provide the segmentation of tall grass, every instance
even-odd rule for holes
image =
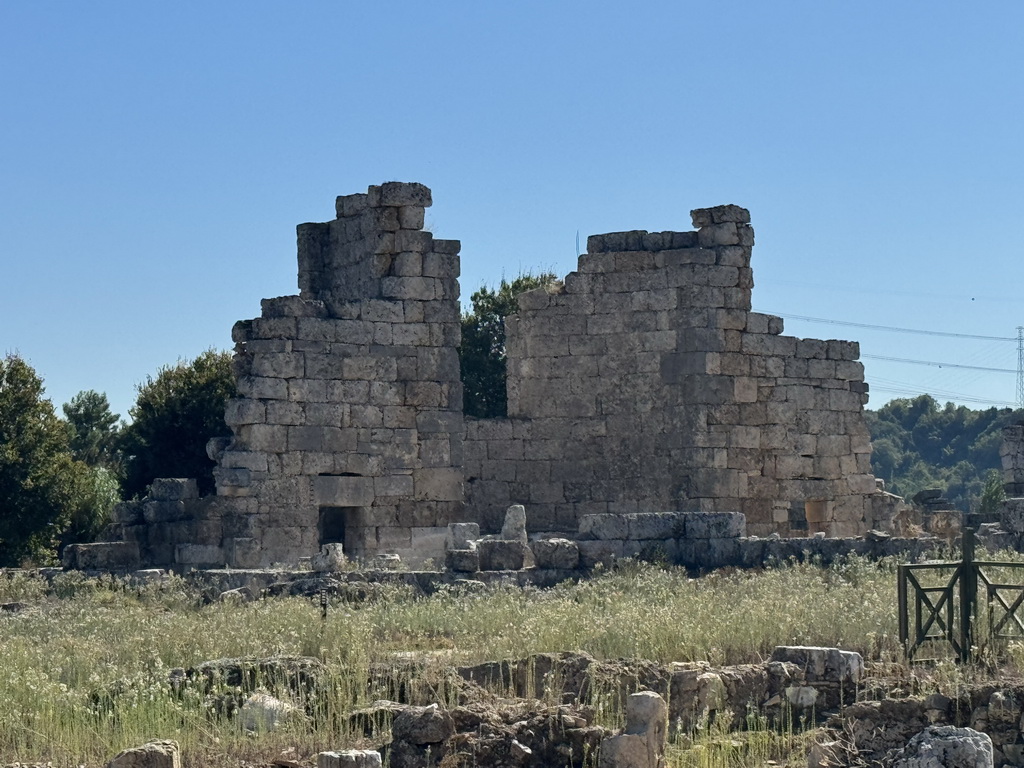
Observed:
[[[31,607],[17,613],[0,614],[0,762],[52,760],[55,765],[99,765],[123,747],[154,738],[178,738],[193,763],[219,764],[226,755],[263,754],[293,746],[299,755],[359,745],[361,735],[347,727],[347,713],[378,695],[366,684],[373,664],[394,662],[398,653],[436,654],[448,663],[471,663],[543,652],[584,651],[601,658],[637,657],[661,662],[704,660],[720,665],[760,661],[779,643],[842,646],[872,658],[897,656],[894,565],[853,558],[829,569],[810,564],[790,564],[757,572],[718,573],[694,580],[681,570],[629,564],[588,581],[545,590],[496,587],[477,592],[449,588],[427,598],[400,587],[386,589],[381,598],[364,604],[333,603],[322,621],[319,606],[300,598],[204,605],[180,580],[132,590],[116,580],[88,581],[71,574],[58,577],[50,591],[25,576],[0,578],[0,601],[21,600]],[[330,728],[299,720],[272,733],[246,735],[236,719],[219,718],[199,693],[175,693],[168,682],[168,670],[222,657],[298,655],[319,657],[331,671],[331,684],[317,705]]]

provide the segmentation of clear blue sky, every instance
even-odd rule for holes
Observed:
[[[260,298],[296,293],[295,224],[333,218],[333,198],[387,180],[421,181],[435,192],[427,222],[438,236],[462,239],[463,293],[527,269],[573,270],[576,236],[627,229],[690,229],[689,209],[730,202],[750,208],[756,233],[754,306],[761,311],[889,326],[1011,338],[1024,322],[1021,212],[1024,208],[1024,7],[1023,3],[762,2],[432,2],[0,2],[0,352],[17,351],[36,368],[57,408],[81,389],[106,391],[116,412],[126,416],[137,385],[163,365],[229,344],[232,323],[258,315]],[[1017,344],[910,335],[789,319],[785,332],[802,337],[858,339],[864,355],[1015,369]],[[1015,375],[866,359],[873,408],[899,393],[951,393],[997,404],[1016,400]]]

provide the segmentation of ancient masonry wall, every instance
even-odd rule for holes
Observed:
[[[782,318],[751,312],[753,232],[747,211],[734,205],[693,211],[694,232],[628,232],[589,237],[587,253],[558,290],[539,289],[520,296],[518,316],[507,319],[509,419],[467,421],[465,467],[469,508],[485,530],[498,530],[505,507],[512,502],[527,505],[531,530],[575,531],[582,515],[689,510],[744,512],[750,535],[803,535],[821,530],[830,536],[858,535],[873,526],[875,481],[870,472],[870,440],[862,412],[867,390],[856,342],[799,339],[782,335]]]
[[[852,536],[889,522],[893,510],[869,473],[870,442],[862,411],[867,392],[856,343],[799,339],[783,335],[781,318],[751,312],[753,230],[746,210],[732,205],[693,211],[694,232],[616,232],[588,238],[588,251],[560,286],[522,294],[517,315],[507,319],[509,419],[464,420],[460,376],[459,242],[435,239],[421,227],[431,191],[422,185],[393,182],[338,199],[335,220],[298,226],[299,295],[263,300],[261,317],[237,323],[233,331],[239,397],[226,404],[232,438],[211,441],[218,495],[200,500],[192,482],[156,482],[149,499],[120,506],[114,517],[121,540],[148,565],[183,567],[255,567],[299,561],[338,541],[353,558],[394,552],[411,564],[444,557],[447,525],[475,521],[486,534],[500,531],[508,505],[524,504],[530,533],[620,530],[626,517],[594,525],[592,516],[675,512],[744,513],[748,536]],[[1006,456],[1015,494],[1024,461]],[[612,547],[597,535],[583,550]]]
[[[386,550],[416,560],[425,552],[442,552],[447,523],[464,520],[462,470],[462,397],[457,350],[459,340],[459,241],[439,240],[423,229],[424,208],[432,203],[429,189],[419,184],[387,183],[363,193],[338,198],[336,220],[298,226],[299,295],[263,300],[260,318],[237,323],[233,331],[239,398],[228,403],[225,417],[235,436],[218,457],[217,492],[223,511],[222,561],[241,568],[293,561],[317,552],[323,543],[343,541],[347,552],[358,557]]]

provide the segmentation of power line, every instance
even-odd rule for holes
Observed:
[[[861,358],[931,366],[942,368],[953,368],[1002,373],[1019,373],[1016,369],[993,368],[942,362],[918,360],[894,357],[883,356],[864,354]]]
[[[1000,337],[957,333],[905,328],[827,319],[773,312],[766,312],[763,314],[772,314],[783,318],[803,321],[878,330],[954,338],[961,338],[994,341],[1018,341],[1018,337]]]

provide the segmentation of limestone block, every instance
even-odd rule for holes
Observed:
[[[637,513],[626,516],[628,524],[628,538],[641,541],[652,540],[664,540],[682,537],[685,533],[685,513],[667,512],[669,513]]]
[[[210,567],[222,567],[226,561],[224,550],[221,546],[201,544],[183,543],[175,546],[175,562],[179,564]]]
[[[694,227],[699,228],[719,223],[732,222],[746,224],[750,223],[750,214],[748,210],[733,204],[691,210],[691,219]]]
[[[662,768],[661,763],[651,762],[646,740],[643,736],[623,733],[604,738],[601,743],[600,755],[598,764],[599,768]]]
[[[734,512],[694,512],[686,514],[685,534],[687,539],[706,539],[739,537],[744,535],[746,522],[745,517],[742,513]]]
[[[629,519],[623,515],[609,514],[598,514],[596,515],[583,515],[579,520],[578,536],[580,540],[623,540],[629,537]]]
[[[1009,532],[1015,534],[1019,534],[1024,533],[1024,498],[1018,497],[1005,498],[1000,514],[1000,523],[1003,528]]]
[[[464,497],[463,478],[462,470],[457,469],[435,468],[413,470],[414,496],[420,500],[447,501],[462,501]]]
[[[157,501],[172,501],[198,498],[199,494],[196,480],[192,478],[156,478],[150,486],[148,495],[149,499]]]
[[[92,570],[138,570],[140,563],[140,555],[138,543],[133,541],[101,542],[89,544],[72,544],[65,547],[62,556],[62,564],[65,569]]]
[[[515,504],[510,506],[506,509],[504,521],[500,536],[501,540],[516,541],[527,544],[526,514],[525,507],[519,504]]]
[[[526,544],[519,541],[491,540],[479,541],[477,549],[480,557],[480,570],[490,571],[503,570],[520,570],[526,565],[528,548]]]
[[[374,750],[345,750],[343,751],[328,751],[319,753],[317,757],[317,768],[380,768],[382,761],[380,753]]]
[[[418,526],[410,529],[410,549],[409,558],[412,562],[421,564],[428,560],[434,561],[435,568],[439,568],[444,556],[444,544],[447,533],[447,526]]]
[[[106,768],[181,768],[180,748],[178,742],[170,740],[155,740],[138,747],[126,749],[119,753],[106,764]]]
[[[300,709],[291,703],[283,701],[266,693],[256,692],[249,695],[241,707],[240,718],[244,729],[249,732],[262,732],[275,730],[287,721],[301,719],[302,714]]]
[[[388,476],[373,478],[373,488],[374,496],[378,498],[385,497],[405,497],[412,496],[414,488],[413,477],[408,474],[393,474]]]
[[[839,683],[858,683],[864,671],[863,659],[859,653],[832,648],[797,646],[777,646],[770,657],[772,661],[793,663],[803,669],[808,683],[822,682]]]
[[[319,506],[356,507],[370,506],[375,498],[373,478],[346,476],[317,476],[313,481],[314,503]]]
[[[628,696],[626,702],[626,712],[625,733],[643,735],[646,739],[649,752],[656,765],[663,755],[667,743],[668,707],[661,695],[652,691],[641,691]]]
[[[256,538],[238,537],[234,538],[226,538],[224,542],[225,560],[227,565],[232,568],[256,568],[260,566],[260,540]]]
[[[459,550],[474,549],[476,541],[480,538],[480,527],[478,523],[474,522],[457,522],[448,524],[445,542],[445,548],[451,550]]]
[[[387,182],[381,185],[369,186],[365,201],[371,208],[382,206],[394,207],[409,206],[430,207],[433,203],[430,189],[421,183],[393,182]]]
[[[460,271],[460,262],[457,256],[450,255],[439,250],[439,244],[446,242],[453,242],[457,244],[454,253],[458,253],[458,241],[441,241],[435,239],[432,244],[434,251],[422,255],[422,276],[447,279],[458,278]]]
[[[321,572],[335,572],[343,569],[346,562],[342,543],[329,543],[322,546],[319,553],[315,555],[311,558],[311,566],[314,571]]]
[[[445,556],[445,567],[453,572],[466,573],[473,573],[480,570],[480,556],[477,549],[447,549]]]
[[[580,550],[576,542],[562,538],[556,538],[532,541],[530,546],[534,556],[536,567],[540,568],[564,570],[573,570],[579,567],[580,561]]]
[[[124,525],[135,525],[143,522],[143,502],[135,501],[117,503],[112,510],[112,520],[115,524]]]
[[[409,706],[398,715],[393,722],[392,731],[394,740],[422,746],[442,743],[455,733],[455,726],[450,714],[434,704],[426,707]]]
[[[933,725],[911,738],[907,745],[893,757],[890,764],[895,768],[991,768],[994,764],[993,742],[988,735],[970,728],[960,728],[949,725]]]

